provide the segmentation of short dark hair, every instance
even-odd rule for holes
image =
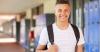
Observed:
[[[69,0],[57,0],[56,3],[57,4],[66,4],[70,5],[70,4]]]

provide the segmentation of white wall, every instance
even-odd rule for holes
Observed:
[[[44,13],[54,13],[54,9],[56,1],[57,0],[46,0],[48,1],[43,1],[44,9]]]

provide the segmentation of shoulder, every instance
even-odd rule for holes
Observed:
[[[73,29],[77,29],[79,32],[83,30],[76,25],[70,24],[71,25]]]
[[[73,28],[74,32],[78,32],[81,37],[83,35],[82,28],[79,28],[78,26],[71,24],[72,28]]]
[[[83,36],[83,32],[81,28],[78,28],[80,35],[81,36]]]

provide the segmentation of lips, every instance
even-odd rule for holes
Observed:
[[[61,16],[60,14],[59,18],[64,18],[68,16]]]

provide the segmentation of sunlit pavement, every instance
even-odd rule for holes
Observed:
[[[14,38],[0,38],[0,43],[11,43],[12,41],[12,43],[16,42],[16,39]]]

